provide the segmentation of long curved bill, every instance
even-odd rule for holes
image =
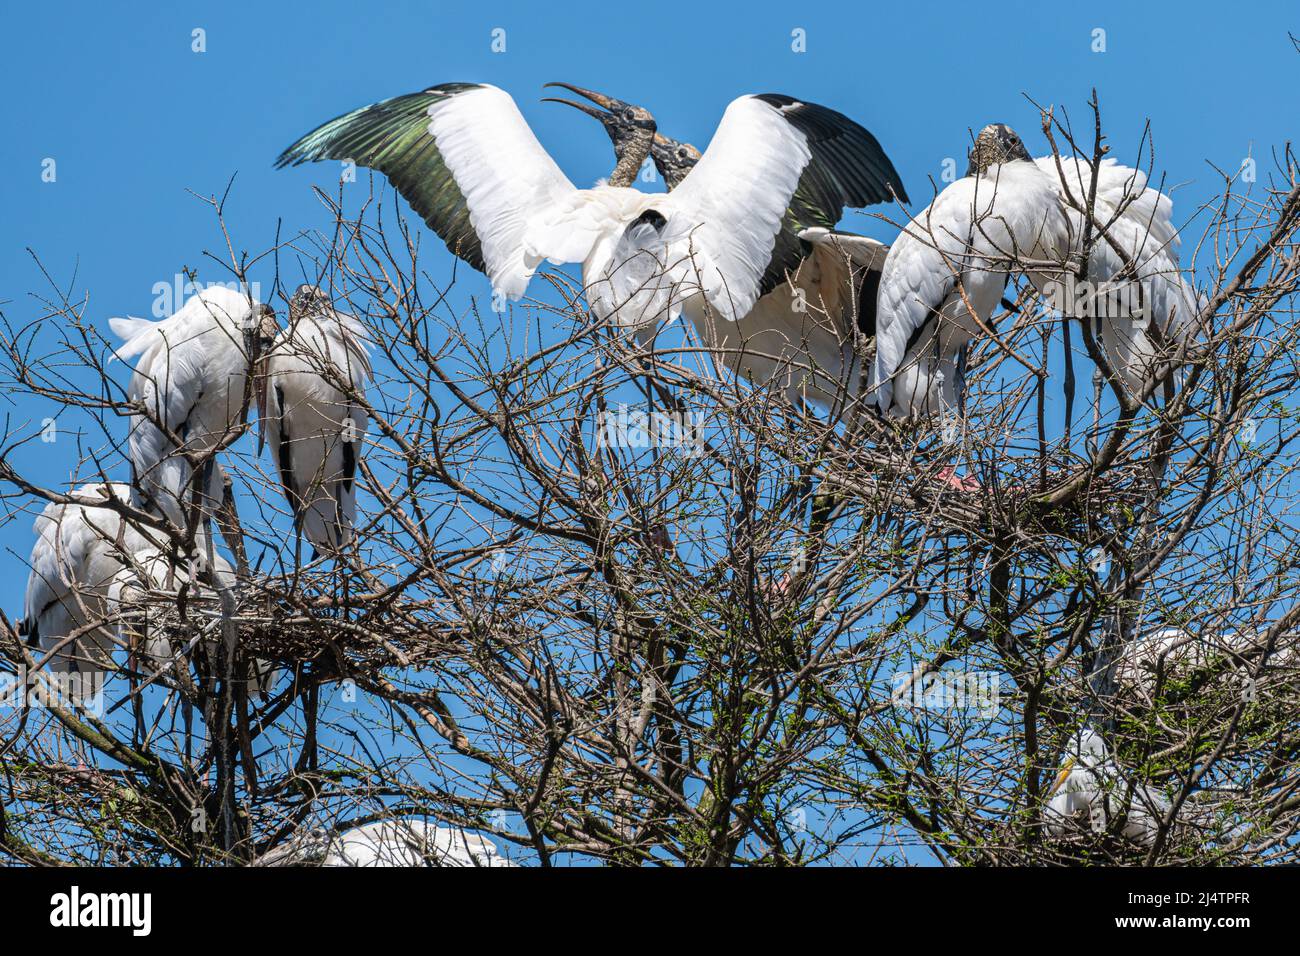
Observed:
[[[612,118],[611,114],[615,113],[629,105],[622,101],[606,95],[569,84],[560,82],[550,82],[545,84],[543,88],[556,87],[565,89],[578,95],[603,108],[604,112],[587,104],[568,99],[556,97],[544,97],[541,102],[555,102],[568,105],[603,121]]]

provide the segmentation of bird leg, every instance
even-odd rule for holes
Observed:
[[[253,749],[249,718],[248,674],[252,672],[253,666],[250,662],[244,661],[240,672],[245,677],[235,684],[235,713],[240,759],[244,769],[244,776],[247,790],[250,797],[256,797],[258,793],[257,765]]]
[[[223,475],[223,493],[222,500],[215,513],[215,520],[222,537],[235,559],[237,575],[241,578],[247,578],[249,574],[249,566],[243,540],[243,531],[233,494],[232,482],[229,475]]]
[[[1095,457],[1097,450],[1097,443],[1100,432],[1100,410],[1102,390],[1104,378],[1100,368],[1095,368],[1092,376],[1093,390],[1093,423],[1086,442],[1086,450],[1090,457]]]
[[[315,771],[318,765],[317,742],[318,686],[313,680],[301,693],[304,721],[304,734],[302,750],[295,769],[300,773],[307,770]]]
[[[941,439],[944,446],[954,447],[959,456],[964,456],[965,446],[965,430],[964,403],[967,345],[963,345],[958,352],[954,368],[953,381],[955,402],[949,407],[944,398],[945,373],[941,362],[936,371],[937,387],[935,391],[939,398]],[[946,490],[973,493],[981,490],[981,484],[975,477],[958,475],[956,465],[946,465],[934,477]]]
[[[656,498],[662,498],[662,479],[658,441],[659,430],[655,422],[654,381],[653,355],[657,333],[647,343],[651,353],[651,363],[640,380],[646,399],[647,427],[650,431],[650,447],[652,467],[655,483]],[[650,529],[652,538],[659,538],[665,541],[671,540],[666,527],[660,522],[656,522]]]

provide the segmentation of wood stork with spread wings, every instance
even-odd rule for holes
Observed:
[[[150,591],[176,591],[190,579],[190,569],[175,566],[161,534],[136,525],[108,504],[112,498],[124,505],[132,503],[132,487],[123,483],[83,485],[71,493],[72,503],[50,502],[34,522],[36,541],[31,554],[23,618],[18,629],[29,645],[50,656],[49,666],[56,671],[101,672],[110,668],[115,647],[138,648],[156,663],[170,657],[171,651],[166,639],[140,627],[128,617]],[[225,586],[233,580],[233,570],[219,553],[213,569]]]
[[[1122,837],[1149,848],[1154,842],[1158,828],[1171,806],[1167,798],[1151,788],[1125,780],[1100,734],[1090,728],[1084,728],[1072,740],[1066,751],[1066,759],[1048,794],[1049,801],[1044,813],[1047,831],[1050,835],[1058,837],[1090,828],[1093,832],[1105,832],[1117,818],[1123,816]]]
[[[986,333],[1016,260],[1064,261],[1069,247],[1069,223],[1049,176],[1033,162],[1017,134],[1000,123],[982,130],[975,142],[966,176],[943,189],[924,211],[915,216],[890,248],[880,285],[877,318],[877,350],[871,383],[881,412],[896,417],[926,417],[962,410],[965,353],[972,338]]]
[[[168,518],[178,528],[184,528],[191,505],[197,500],[204,524],[223,500],[222,476],[214,454],[236,435],[248,410],[248,373],[279,332],[273,310],[239,291],[215,285],[194,296],[171,316],[156,322],[137,318],[110,319],[111,328],[124,342],[115,355],[136,362],[127,393],[137,410],[131,415],[129,445],[134,503]]]
[[[513,867],[518,865],[501,854],[497,847],[483,836],[451,827],[440,827],[419,819],[392,819],[377,821],[339,831],[321,829],[297,833],[286,844],[271,851],[256,862],[260,866],[385,867]]]
[[[883,201],[902,191],[895,172],[874,137],[855,122],[830,109],[777,94],[745,95],[730,103],[710,145],[687,180],[669,194],[645,194],[631,187],[652,143],[655,121],[642,109],[610,99],[628,142],[607,182],[590,189],[576,189],[540,145],[508,93],[487,84],[450,83],[364,107],[333,120],[294,143],[280,156],[277,166],[327,159],[349,160],[382,172],[456,255],[487,274],[495,291],[517,300],[542,262],[581,263],[589,307],[596,317],[642,334],[684,310],[698,322],[711,311],[724,321],[738,320],[799,261],[798,248],[778,242],[788,208],[802,194],[837,221],[842,210]]]
[[[365,409],[358,401],[372,377],[365,330],[356,317],[337,311],[328,296],[314,285],[301,285],[290,299],[287,326],[280,332],[264,360],[264,372],[257,386],[261,439],[268,440],[296,526],[318,552],[334,551],[351,539],[356,512],[356,479],[358,459],[369,420]]]
[[[834,230],[843,208],[818,200],[817,185],[812,181],[793,195],[776,239],[777,254],[762,283],[763,293],[750,311],[730,322],[709,311],[691,312],[698,336],[720,363],[760,387],[775,380],[791,402],[797,405],[808,402],[827,410],[858,396],[864,378],[855,343],[859,336],[874,337],[876,294],[887,247],[876,240]],[[669,192],[681,187],[703,157],[694,146],[654,133],[650,155]],[[568,84],[558,84],[593,102],[597,106],[566,99],[549,98],[580,110],[602,122],[621,162],[630,145],[619,116],[622,101]],[[888,176],[899,200],[907,201],[899,177],[890,164]],[[889,163],[881,150],[881,163]]]

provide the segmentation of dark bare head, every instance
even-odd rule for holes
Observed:
[[[255,354],[264,354],[271,346],[280,330],[279,324],[274,309],[265,303],[254,303],[241,321],[241,327],[250,340]]]
[[[994,165],[1014,161],[1030,161],[1031,157],[1019,136],[1009,127],[1004,124],[990,124],[982,129],[975,140],[973,148],[969,151],[967,176],[981,175]]]
[[[317,286],[309,284],[303,284],[296,289],[289,301],[288,314],[290,325],[298,319],[305,316],[324,314],[332,310],[332,302],[328,295]]]
[[[609,180],[610,185],[629,186],[633,183],[641,164],[650,152],[656,129],[654,117],[648,110],[606,95],[564,83],[552,82],[544,86],[564,88],[597,105],[595,106],[563,98],[545,97],[543,102],[557,102],[576,108],[600,121],[613,143],[618,163]]]
[[[677,141],[656,132],[651,148],[651,154],[657,170],[664,180],[667,189],[671,190],[681,183],[699,161],[702,155],[693,145]]]

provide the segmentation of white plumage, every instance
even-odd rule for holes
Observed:
[[[741,97],[730,104],[706,153],[687,181],[671,194],[646,194],[627,187],[605,185],[576,190],[541,147],[508,94],[494,87],[483,87],[435,102],[429,109],[429,129],[446,164],[463,193],[493,286],[510,298],[518,298],[543,259],[558,264],[580,261],[592,313],[633,330],[669,318],[684,306],[698,313],[710,308],[729,321],[747,312],[759,295],[759,283],[769,261],[783,214],[811,155],[802,136],[772,106],[754,97]]]
[[[833,222],[848,202],[859,206],[889,198],[892,168],[871,135],[839,113],[774,94],[739,97],[728,106],[711,144],[687,182],[670,194],[645,194],[629,187],[654,135],[653,118],[631,107],[626,111],[640,155],[623,155],[610,183],[583,190],[574,187],[538,143],[509,94],[488,85],[448,84],[365,107],[328,123],[285,150],[279,164],[345,157],[383,171],[455,253],[486,273],[498,294],[518,299],[541,262],[580,263],[592,314],[641,333],[685,310],[698,323],[715,316],[728,323],[748,313],[760,295],[782,222],[806,170],[815,169],[819,201],[835,206]]]
[[[692,310],[691,318],[699,338],[717,363],[761,388],[772,382],[795,406],[812,405],[827,410],[858,398],[865,375],[855,345],[862,335],[874,337],[876,297],[880,273],[889,248],[875,240],[814,225],[803,226],[799,217],[828,222],[841,210],[821,207],[805,199],[798,202],[798,211],[787,211],[777,243],[792,252],[769,266],[768,279],[773,286],[757,300],[751,310],[732,321],[709,309]],[[656,133],[650,153],[669,192],[692,180],[703,156],[694,147]],[[558,100],[601,120],[621,163],[628,150],[626,130],[619,120],[618,101],[590,91],[571,88],[592,101],[614,109],[602,112],[572,100]],[[649,236],[654,228],[648,224],[634,228],[639,236]],[[646,278],[653,284],[654,260]]]
[[[356,469],[369,419],[364,408],[347,396],[343,384],[363,394],[372,376],[364,328],[355,317],[336,311],[321,291],[310,285],[297,290],[290,305],[288,326],[279,334],[266,359],[264,383],[259,383],[259,404],[262,408],[261,433],[268,442],[296,523],[317,550],[335,549],[350,540],[356,512]]]
[[[1123,646],[1115,658],[1114,675],[1117,688],[1125,696],[1136,695],[1142,702],[1150,703],[1157,690],[1157,676],[1162,678],[1161,688],[1168,690],[1173,683],[1187,679],[1198,671],[1218,665],[1225,660],[1231,660],[1230,672],[1239,680],[1243,673],[1252,673],[1258,657],[1265,646],[1264,635],[1250,630],[1211,631],[1196,633],[1176,627],[1151,628]],[[1264,668],[1291,667],[1296,657],[1296,635],[1290,634],[1280,637],[1269,656],[1263,663]]]
[[[668,221],[660,236],[665,261],[692,318],[710,311],[731,322],[749,313],[760,294],[760,280],[770,262],[777,234],[802,174],[813,158],[805,135],[785,119],[784,109],[747,95],[731,102],[702,158],[681,185],[649,208],[662,210]],[[619,262],[602,264],[606,270]]]
[[[1052,303],[1073,315],[1092,315],[1100,332],[1100,345],[1131,393],[1139,392],[1154,370],[1153,363],[1158,351],[1151,328],[1157,329],[1166,342],[1175,343],[1185,336],[1201,304],[1197,293],[1180,271],[1178,256],[1180,242],[1169,197],[1148,186],[1146,174],[1105,158],[1098,167],[1093,236],[1096,240],[1087,265],[1087,280],[1092,285],[1091,296],[1077,294],[1066,297],[1069,301]],[[1069,218],[1073,258],[1082,254],[1085,210],[1092,185],[1092,166],[1075,157],[1060,157],[1046,156],[1033,161],[1047,175]],[[1124,272],[1127,259],[1137,267],[1111,289],[1097,289]]]
[[[131,416],[129,448],[136,502],[183,527],[191,503],[192,466],[185,453],[202,456],[226,442],[241,425],[246,378],[250,359],[245,350],[245,330],[249,330],[255,349],[268,345],[278,329],[270,309],[233,290],[217,286],[202,291],[171,316],[155,323],[141,319],[111,319],[111,329],[125,341],[116,353],[119,358],[136,360],[127,395],[143,409]],[[222,500],[220,478],[213,458],[208,457],[200,489],[202,514],[211,514]]]
[[[1132,785],[1132,795],[1121,832],[1124,837],[1143,846],[1150,846],[1154,841],[1160,822],[1170,808],[1169,800],[1145,785],[1134,785],[1122,777],[1101,736],[1089,727],[1076,734],[1068,749],[1064,764],[1049,793],[1049,801],[1044,814],[1048,834],[1059,837],[1085,829],[1103,833],[1125,809],[1125,800]]]
[[[480,835],[450,827],[440,827],[418,819],[394,819],[374,822],[340,832],[319,830],[296,834],[288,843],[265,855],[257,863],[262,866],[384,867],[512,867],[517,865],[503,856],[492,842]]]
[[[809,228],[799,236],[812,243],[812,250],[787,281],[761,297],[750,311],[733,322],[717,321],[712,313],[691,313],[698,334],[721,364],[760,387],[773,381],[795,405],[809,403],[825,410],[857,398],[867,375],[855,348],[858,315],[863,311],[874,312],[875,285],[863,282],[866,273],[881,270],[889,248],[869,238]],[[873,297],[869,304],[858,301],[861,294]]]
[[[986,328],[1006,286],[1013,258],[1061,262],[1068,245],[1068,225],[1048,176],[1031,162],[1014,159],[951,183],[909,224],[891,246],[882,275],[878,304],[877,347],[872,383],[880,410],[896,417],[937,415],[958,405],[959,356],[969,342]]]
[[[1208,665],[1214,658],[1230,652],[1231,648],[1228,642],[1215,639],[1218,635],[1203,640],[1181,629],[1173,627],[1163,627],[1149,630],[1123,645],[1116,656],[1114,667],[1114,676],[1117,687],[1122,691],[1137,690],[1147,697],[1155,690],[1157,674],[1163,673],[1165,686],[1194,669]]]
[[[488,276],[494,288],[513,300],[522,296],[539,263],[553,255],[563,262],[581,261],[602,224],[599,211],[587,217],[573,185],[537,141],[510,95],[495,87],[485,86],[431,103],[427,110],[428,132],[462,192],[472,224],[480,242]],[[571,249],[554,243],[548,232],[566,218],[575,228]]]
[[[43,652],[55,651],[49,666],[56,671],[98,672],[110,668],[115,648],[133,643],[132,637],[144,638],[142,649],[151,658],[160,659],[171,654],[165,641],[134,628],[121,618],[143,591],[176,591],[188,577],[188,570],[174,567],[158,541],[103,505],[110,495],[125,504],[131,501],[131,488],[124,483],[82,485],[72,493],[78,504],[49,503],[32,526],[37,539],[32,551],[21,631],[28,642]],[[229,582],[233,572],[219,553],[216,557],[216,573]]]

